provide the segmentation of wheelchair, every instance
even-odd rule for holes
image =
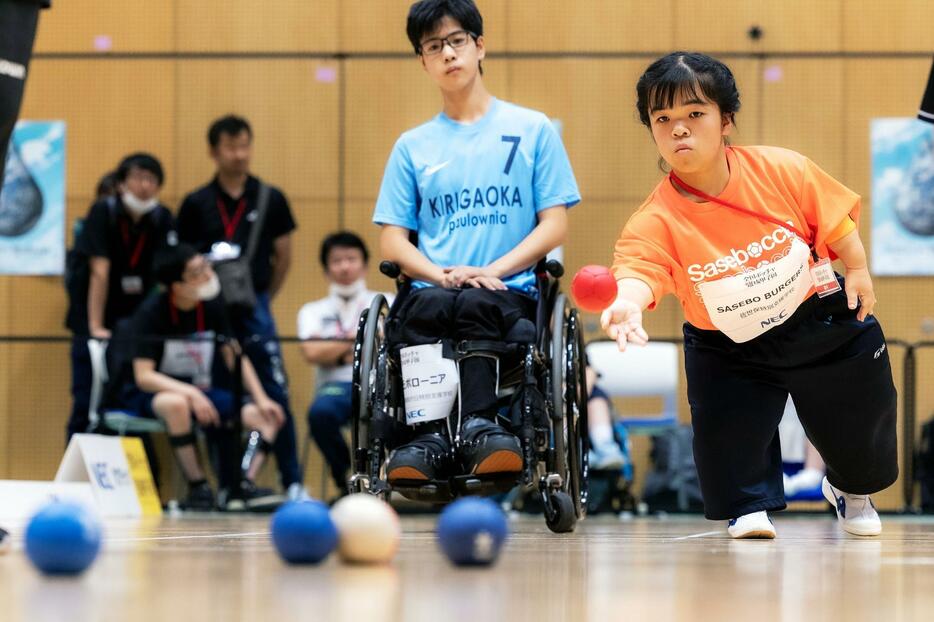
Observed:
[[[536,488],[543,502],[546,525],[555,533],[574,531],[577,521],[585,516],[587,505],[588,452],[587,401],[582,325],[578,313],[560,290],[558,280],[565,272],[559,261],[540,261],[535,270],[539,293],[534,324],[527,319],[524,334],[513,340],[511,331],[504,342],[467,341],[451,344],[455,360],[470,355],[494,356],[499,360],[498,395],[501,423],[520,439],[523,457],[523,471],[518,475],[499,476],[457,475],[445,480],[387,482],[386,466],[391,450],[407,442],[414,434],[406,424],[399,349],[386,341],[386,326],[412,288],[410,282],[395,263],[383,261],[379,271],[396,281],[398,294],[391,309],[382,295],[377,296],[359,318],[353,357],[352,430],[352,474],[348,481],[350,491],[371,493],[387,500],[394,490],[407,498],[442,505],[460,496],[504,494],[518,486],[533,494]]]

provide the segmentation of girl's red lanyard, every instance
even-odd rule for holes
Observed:
[[[205,330],[205,326],[203,302],[199,301],[196,308],[196,321],[198,333],[203,333]],[[169,307],[172,324],[177,326],[179,323],[179,314],[174,302],[174,296],[171,292],[169,295]]]
[[[698,189],[691,187],[682,180],[672,171],[669,175],[672,182],[683,190],[695,196],[703,199],[766,221],[787,229],[791,231],[808,244],[812,256],[815,262],[820,261],[813,244],[807,241],[809,237],[795,227],[778,219],[731,203],[709,195]]]
[[[223,199],[218,197],[216,201],[217,206],[223,225],[225,233],[225,240],[231,241],[239,223],[246,209],[246,199],[245,196],[239,199],[233,218],[229,218]]]
[[[143,250],[145,246],[146,238],[146,232],[142,232],[137,239],[135,247],[131,250],[129,226],[126,220],[120,219],[122,237],[129,256],[129,267],[134,270],[139,261]]]

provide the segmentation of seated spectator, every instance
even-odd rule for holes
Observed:
[[[780,444],[782,449],[783,475],[783,486],[786,500],[800,495],[822,499],[824,494],[819,490],[825,473],[825,463],[820,455],[808,439],[798,417],[793,401],[789,395],[779,429]]]
[[[587,408],[589,436],[591,445],[589,459],[589,467],[595,471],[604,470],[628,470],[629,462],[616,438],[615,432],[625,434],[625,429],[621,427],[614,429],[612,404],[609,397],[597,384],[599,376],[595,369],[588,364],[585,373],[588,396]],[[623,447],[628,447],[628,438],[623,438]]]
[[[350,417],[353,350],[358,321],[363,310],[368,308],[377,293],[367,289],[365,280],[368,258],[368,251],[363,241],[355,234],[344,231],[331,234],[321,243],[320,260],[330,285],[328,297],[304,305],[298,313],[298,336],[303,340],[302,353],[308,362],[317,366],[317,391],[308,413],[309,432],[328,463],[333,480],[343,495],[347,488],[347,479],[351,466],[349,449],[341,433],[341,427],[348,423]],[[393,294],[383,293],[391,303]]]
[[[243,474],[238,490],[231,490],[230,478],[225,475],[241,461],[236,454],[220,466],[221,493],[218,497],[218,508],[231,510],[269,505],[273,491],[257,488],[255,478],[285,418],[281,406],[267,396],[247,356],[241,359],[243,384],[252,401],[234,405],[231,374],[237,349],[222,303],[218,298],[220,284],[208,261],[187,244],[179,244],[158,254],[154,263],[154,274],[165,290],[152,293],[134,314],[130,323],[130,335],[137,338],[131,344],[132,375],[123,375],[136,380],[123,385],[120,402],[143,415],[163,419],[168,429],[169,439],[190,487],[186,505],[190,509],[209,510],[215,507],[214,495],[199,462],[192,426],[193,418],[209,434],[222,437],[232,417],[239,415],[245,428],[253,431],[243,464]],[[219,337],[226,338],[219,347],[215,347]]]

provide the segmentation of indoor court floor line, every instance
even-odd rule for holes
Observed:
[[[934,615],[934,518],[883,516],[884,530],[880,538],[860,539],[842,534],[831,515],[778,516],[775,521],[779,536],[775,541],[731,541],[722,525],[699,517],[641,518],[622,522],[613,517],[593,517],[580,524],[574,534],[552,535],[539,517],[521,517],[511,522],[512,534],[496,566],[490,569],[456,569],[443,558],[434,540],[434,517],[402,517],[404,536],[395,562],[387,566],[346,566],[334,555],[318,567],[289,567],[276,556],[268,536],[268,517],[208,515],[137,522],[107,522],[103,552],[85,575],[77,579],[46,579],[33,570],[22,551],[21,525],[14,525],[13,551],[0,558],[0,620],[37,622],[235,620],[304,620],[378,622],[396,620],[471,622],[489,621],[744,620],[751,622],[814,620],[931,620]]]

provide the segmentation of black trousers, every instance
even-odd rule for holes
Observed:
[[[897,397],[883,331],[873,316],[860,323],[848,307],[842,291],[822,299],[812,295],[787,322],[746,343],[736,344],[719,331],[703,330],[684,324],[686,374],[694,435],[694,455],[708,519],[729,519],[755,511],[784,509],[781,450],[777,428],[790,393],[806,435],[824,459],[830,484],[850,494],[872,494],[894,483],[898,475],[896,429]]]
[[[440,339],[463,340],[502,340],[519,319],[534,317],[535,299],[511,290],[490,290],[478,288],[450,289],[427,287],[412,291],[403,301],[387,328],[390,343],[410,346],[437,343]],[[466,416],[491,413],[496,407],[496,363],[487,357],[471,357],[461,361],[460,374],[462,413]]]

